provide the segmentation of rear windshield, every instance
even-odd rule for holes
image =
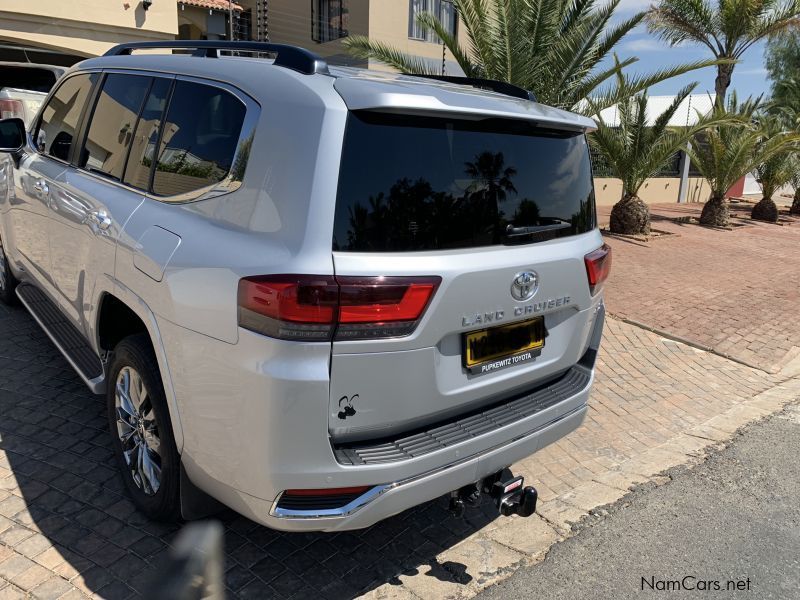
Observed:
[[[16,88],[28,90],[48,93],[56,81],[56,75],[50,70],[32,67],[4,66],[0,66],[0,88]]]
[[[584,133],[549,130],[524,121],[499,119],[474,121],[361,112],[352,112],[348,118],[340,172],[333,241],[334,251],[420,251],[535,242],[587,232],[595,226],[594,192],[588,147]]]

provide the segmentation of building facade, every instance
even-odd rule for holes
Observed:
[[[37,0],[30,2],[15,0],[0,0],[0,43],[57,51],[78,58],[100,55],[113,45],[129,41],[151,41],[181,39],[212,39],[257,40],[298,45],[311,49],[332,63],[376,67],[354,59],[345,50],[341,40],[353,34],[368,36],[424,59],[453,73],[457,67],[438,39],[418,26],[415,16],[421,12],[432,12],[464,41],[451,0],[69,0]]]
[[[124,41],[151,41],[175,39],[178,29],[178,13],[175,0],[37,0],[24,2],[20,0],[0,0],[0,43],[10,43],[57,51],[80,57],[98,56],[110,47]]]

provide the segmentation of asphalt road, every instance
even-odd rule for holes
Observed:
[[[555,546],[544,561],[532,567],[520,569],[512,577],[480,594],[482,600],[525,598],[571,599],[596,598],[708,598],[800,599],[800,407],[796,405],[781,414],[746,428],[728,447],[693,469],[679,468],[670,472],[671,481],[657,487],[649,483],[612,506],[606,515],[593,517],[571,538]]]

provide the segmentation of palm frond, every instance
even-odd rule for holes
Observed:
[[[412,74],[435,74],[439,71],[423,59],[402,52],[385,43],[370,39],[364,36],[353,35],[343,39],[343,44],[352,55],[364,59],[375,59],[402,72]]]

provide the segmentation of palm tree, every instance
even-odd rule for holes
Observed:
[[[800,161],[796,153],[794,159],[794,167],[793,174],[790,180],[790,183],[794,189],[794,195],[792,204],[790,208],[790,214],[800,216]]]
[[[800,23],[800,0],[716,0],[715,5],[709,0],[662,0],[659,4],[653,5],[647,19],[649,31],[673,45],[691,42],[707,46],[715,58],[727,61],[718,64],[715,83],[716,103],[724,107],[726,93],[730,84],[735,64],[750,47],[760,40],[777,33],[798,27]]]
[[[471,189],[472,193],[483,191],[496,205],[505,200],[508,192],[517,192],[512,179],[518,173],[515,167],[505,167],[504,156],[502,152],[494,153],[486,151],[477,155],[474,162],[465,162],[465,173],[474,179]]]
[[[728,226],[729,211],[725,195],[736,182],[775,154],[785,150],[793,141],[790,135],[784,134],[769,138],[758,126],[757,112],[761,107],[760,98],[739,103],[735,92],[729,99],[725,107],[715,105],[712,115],[721,118],[727,115],[732,121],[721,121],[695,136],[688,151],[691,160],[707,181],[711,189],[709,199],[704,206],[700,218],[701,224],[722,227]]]
[[[752,209],[751,218],[771,222],[777,222],[779,214],[777,206],[772,198],[775,192],[783,186],[790,182],[796,173],[795,148],[784,145],[781,150],[764,157],[762,162],[756,166],[757,177],[762,189],[762,198]],[[756,150],[757,154],[760,147],[775,139],[793,140],[799,138],[785,130],[782,125],[782,120],[773,115],[762,117],[759,124],[761,140]]]
[[[512,179],[518,174],[515,167],[505,167],[505,160],[502,152],[495,153],[486,151],[477,155],[474,160],[465,162],[465,173],[474,179],[467,189],[467,196],[471,202],[477,205],[482,222],[490,226],[494,236],[494,242],[499,242],[499,229],[497,222],[501,215],[500,203],[505,201],[508,194],[517,192]]]
[[[602,156],[614,176],[623,181],[622,198],[612,208],[610,226],[612,232],[627,234],[650,234],[650,215],[648,206],[638,197],[638,192],[646,179],[656,173],[701,130],[720,121],[719,119],[703,118],[694,126],[677,128],[669,126],[669,122],[696,85],[691,84],[680,91],[666,110],[651,122],[647,113],[648,96],[644,92],[618,105],[619,124],[607,123],[597,111],[598,129],[589,136],[589,141],[593,149]]]
[[[438,36],[468,77],[493,79],[508,82],[534,92],[539,102],[566,109],[586,111],[585,98],[593,94],[598,108],[604,108],[662,81],[698,68],[716,64],[716,61],[700,61],[660,70],[644,76],[626,78],[626,89],[607,85],[622,70],[639,59],[629,58],[609,66],[605,64],[618,42],[644,19],[645,13],[639,13],[613,26],[612,21],[620,0],[612,0],[601,6],[594,0],[452,0],[466,32],[467,47],[462,47],[435,16],[429,13],[418,14],[418,24]],[[438,68],[422,59],[414,57],[388,45],[362,36],[350,36],[343,41],[350,53],[362,59],[375,59],[405,74],[439,74]]]

